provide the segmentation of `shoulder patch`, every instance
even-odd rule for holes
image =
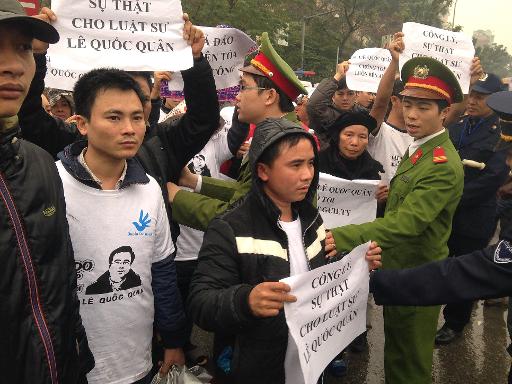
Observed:
[[[448,161],[448,159],[445,153],[445,151],[443,147],[439,146],[433,149],[433,162],[436,163],[444,163]]]
[[[512,262],[512,245],[509,241],[503,240],[498,243],[498,244],[495,250],[494,255],[494,262],[499,264],[510,263]]]

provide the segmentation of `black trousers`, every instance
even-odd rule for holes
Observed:
[[[186,304],[190,289],[190,285],[193,274],[197,266],[198,261],[196,260],[179,261],[175,261],[177,278],[177,285],[181,295],[184,308],[186,308]],[[192,331],[193,323],[190,319],[187,319],[187,326],[188,338],[190,341],[190,336]]]
[[[473,301],[458,302],[460,303],[449,304],[444,307],[443,313],[445,321],[445,325],[451,329],[458,332],[462,331],[465,326],[470,320],[473,305]],[[486,247],[491,239],[474,238],[452,233],[448,241],[448,245],[450,253],[448,257],[457,257]]]

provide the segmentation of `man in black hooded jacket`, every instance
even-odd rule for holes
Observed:
[[[318,182],[316,144],[313,137],[300,126],[283,118],[277,119],[268,118],[257,125],[249,153],[249,162],[252,172],[252,186],[250,192],[233,208],[211,222],[205,234],[188,300],[188,311],[195,323],[205,329],[221,334],[233,334],[235,338],[233,358],[231,362],[231,375],[236,383],[285,383],[285,359],[297,366],[298,375],[300,370],[297,350],[289,343],[288,330],[283,309],[284,302],[293,302],[296,298],[289,294],[290,287],[278,281],[283,278],[317,268],[327,263],[325,250],[326,234],[320,214],[312,203]],[[374,244],[368,255],[379,255],[380,249]],[[293,379],[287,377],[286,382],[299,383]]]

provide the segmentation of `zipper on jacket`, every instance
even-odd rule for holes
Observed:
[[[317,220],[319,215],[318,211],[315,217],[308,226],[303,232],[302,237],[302,242],[305,253],[305,255],[309,270],[312,271],[310,261],[307,254],[307,249],[305,245],[305,235],[306,233]]]
[[[29,295],[31,307],[36,327],[38,330],[45,350],[52,384],[58,384],[56,360],[50,333],[43,311],[39,295],[39,290],[37,284],[35,273],[26,237],[21,220],[17,211],[16,206],[5,181],[3,174],[0,172],[0,193],[7,209],[9,215],[11,219],[21,257],[23,264],[28,286]]]

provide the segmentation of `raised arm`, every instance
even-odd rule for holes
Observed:
[[[392,94],[395,77],[399,69],[399,54],[404,50],[403,33],[399,32],[393,35],[393,38],[388,48],[391,54],[392,59],[390,64],[386,70],[379,84],[375,100],[372,108],[370,114],[377,122],[376,128],[371,134],[376,135],[381,125],[385,118],[388,108],[390,99]]]

